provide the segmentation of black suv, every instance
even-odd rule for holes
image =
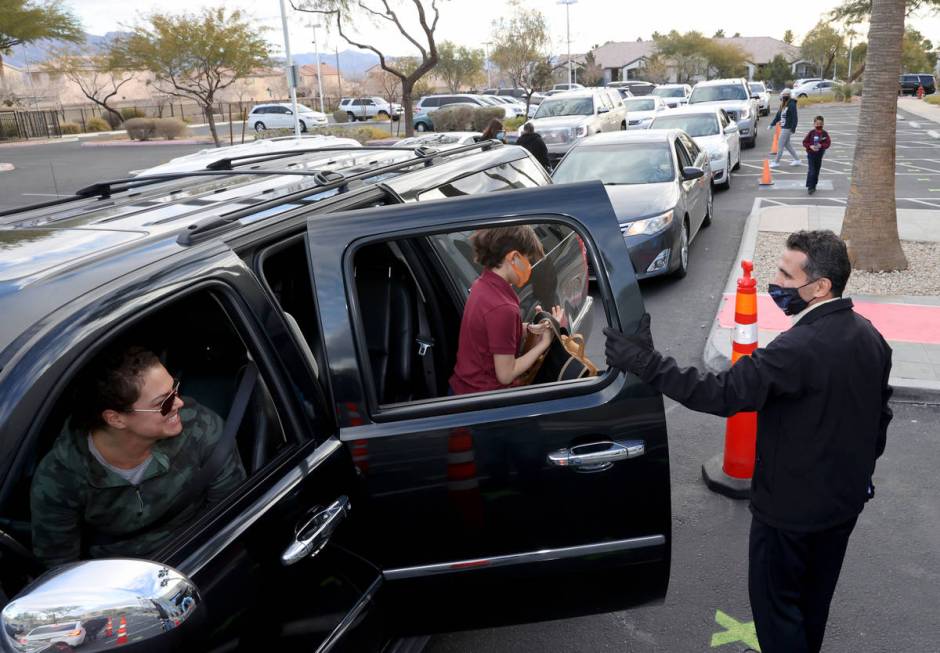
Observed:
[[[936,90],[936,81],[934,75],[927,73],[920,73],[916,74],[903,74],[899,76],[900,88],[899,93],[903,95],[916,95],[918,87],[922,85],[924,89],[924,94],[933,94]]]
[[[554,187],[537,161],[521,148],[486,142],[452,149],[339,148],[222,158],[202,170],[100,182],[71,197],[0,214],[0,594],[5,644],[14,651],[36,650],[40,631],[63,629],[72,642],[95,639],[94,651],[127,644],[152,650],[377,650],[401,635],[611,611],[665,596],[671,547],[668,449],[662,397],[636,378],[602,369],[598,376],[452,397],[446,391],[469,285],[479,272],[467,239],[479,227],[525,223],[534,226],[547,252],[519,296],[525,319],[541,305],[562,305],[571,330],[592,333],[591,318],[632,332],[645,309],[614,211],[600,182]],[[198,517],[149,560],[97,559],[48,570],[30,552],[31,523],[55,516],[30,513],[31,476],[69,418],[69,387],[104,347],[119,341],[145,343],[181,382],[180,391],[222,416],[248,477],[228,498]],[[596,289],[589,293],[588,263],[596,273]]]

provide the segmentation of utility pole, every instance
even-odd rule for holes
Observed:
[[[485,65],[487,81],[487,89],[492,87],[491,77],[491,73],[489,57],[488,51],[490,46],[492,45],[492,41],[487,41],[482,44],[485,46]]]
[[[340,67],[340,61],[338,53],[338,44],[335,47],[335,56],[337,75],[337,79],[338,91],[341,98],[342,96],[342,87]]]
[[[280,8],[286,58],[287,74],[292,107],[295,136],[299,137],[301,132],[297,106],[296,91],[296,72],[293,66],[289,40],[288,26],[284,0],[280,0]]]
[[[324,102],[322,82],[322,71],[320,59],[320,54],[318,48],[316,34],[316,29],[322,26],[317,23],[312,23],[308,26],[311,26],[313,30],[313,44],[315,52],[317,71],[317,78],[319,98],[320,112],[325,114],[324,106]]]
[[[558,0],[558,4],[563,4],[566,8],[566,29],[568,76],[568,81],[569,89],[572,82],[572,69],[571,50],[570,27],[570,6],[578,1],[576,0]]]
[[[855,34],[854,30],[849,29],[848,34],[849,41],[848,60],[848,69],[846,77],[846,81],[848,82],[852,75],[852,59],[853,41]]]

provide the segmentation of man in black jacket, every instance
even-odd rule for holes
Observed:
[[[796,232],[788,238],[770,294],[781,309],[794,318],[794,326],[723,373],[702,375],[694,368],[680,369],[675,361],[654,350],[646,314],[634,336],[607,328],[607,359],[609,366],[633,373],[658,390],[691,409],[726,417],[742,411],[757,411],[758,419],[755,467],[751,487],[751,522],[749,554],[749,594],[757,633],[763,653],[799,653],[820,651],[830,606],[850,535],[864,504],[875,492],[871,482],[876,460],[885,448],[887,427],[892,417],[888,379],[891,366],[891,349],[869,321],[854,312],[851,299],[841,297],[851,271],[845,244],[831,231]]]
[[[523,135],[517,139],[516,144],[523,147],[533,154],[538,161],[548,170],[550,169],[550,164],[547,147],[540,135],[534,131],[534,127],[531,122],[527,122],[523,127]]]

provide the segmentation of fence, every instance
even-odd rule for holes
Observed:
[[[61,136],[60,124],[57,112],[53,111],[20,111],[0,111],[0,141],[7,140],[18,140],[43,137],[48,138]]]

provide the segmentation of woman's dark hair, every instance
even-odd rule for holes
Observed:
[[[89,431],[107,426],[102,417],[103,410],[127,411],[138,400],[143,382],[143,374],[152,367],[161,364],[159,359],[152,351],[136,345],[112,347],[99,355],[77,379],[71,421],[72,428],[82,431]]]
[[[481,137],[481,140],[493,139],[496,138],[496,134],[501,131],[504,131],[504,127],[501,121],[495,118],[493,118],[488,124]]]
[[[829,279],[832,285],[832,294],[836,297],[841,297],[851,274],[851,265],[846,246],[843,240],[830,230],[797,231],[788,237],[786,244],[787,249],[801,252],[807,255],[806,261],[803,266],[803,270],[811,280],[825,278]]]
[[[473,248],[476,262],[487,268],[493,268],[498,267],[509,252],[516,250],[528,258],[533,264],[544,256],[544,250],[538,237],[531,226],[522,226],[500,227],[477,230],[470,238],[470,242]]]

